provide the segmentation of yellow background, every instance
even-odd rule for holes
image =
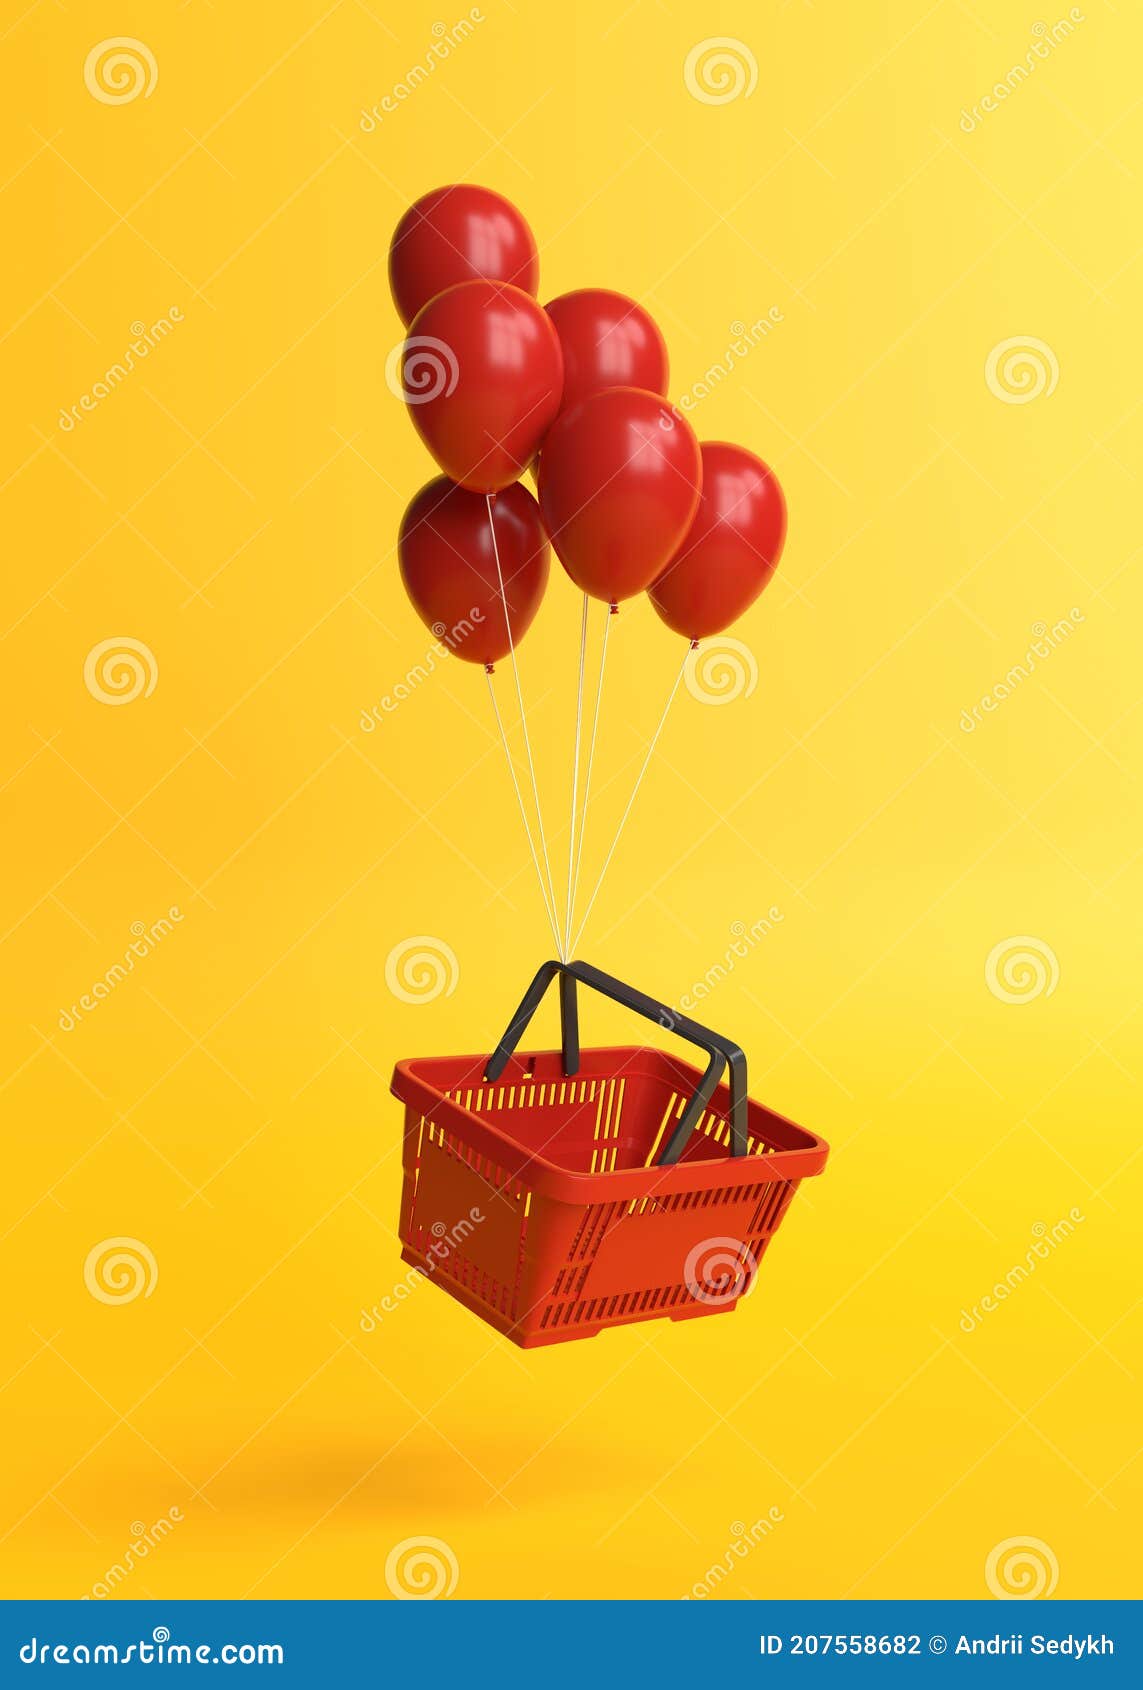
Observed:
[[[1037,41],[1031,5],[882,0],[876,5],[488,2],[472,35],[372,134],[359,122],[458,17],[418,0],[228,6],[14,2],[4,47],[3,490],[4,1196],[5,1591],[80,1596],[170,1507],[185,1519],[120,1587],[122,1595],[385,1596],[385,1556],[399,1539],[435,1535],[457,1555],[459,1596],[683,1595],[771,1507],[785,1518],[718,1588],[719,1597],[984,1595],[989,1550],[1030,1533],[1057,1559],[1059,1596],[1126,1595],[1136,1560],[1140,1010],[1139,289],[1143,23],[1132,6],[1087,0],[1085,19],[969,134],[960,119]],[[383,376],[399,327],[386,291],[386,241],[406,203],[458,177],[496,186],[524,209],[541,245],[542,297],[594,283],[645,301],[669,338],[675,398],[724,357],[739,325],[778,309],[783,319],[692,413],[700,436],[744,441],[775,465],[790,499],[790,542],[772,587],[735,630],[758,667],[753,693],[713,706],[681,690],[582,952],[648,991],[676,1000],[772,905],[784,918],[702,1005],[750,1054],[752,1092],[832,1142],[829,1168],[798,1195],[750,1299],[730,1319],[644,1325],[525,1355],[427,1284],[373,1334],[358,1317],[397,1283],[401,1112],[387,1091],[396,1058],[486,1048],[550,944],[479,671],[448,663],[369,734],[360,719],[428,649],[399,585],[393,546],[401,509],[432,468]],[[681,652],[644,603],[615,626],[585,878],[601,857]],[[559,568],[520,658],[556,863],[564,862],[578,598]],[[142,37],[159,69],[150,95],[110,106],[84,86],[88,49],[116,33]],[[144,1242],[159,1267],[151,1295],[111,1306],[84,1289],[88,1250],[119,1235]],[[758,66],[752,94],[712,106],[684,86],[687,51],[716,33],[738,38]],[[109,708],[83,682],[86,654],[120,635],[144,642],[158,667],[152,694]],[[412,935],[432,935],[456,955],[455,990],[412,1004],[386,990],[385,958]],[[1031,335],[1051,348],[1059,383],[1027,404],[1001,401],[984,377],[992,348]],[[1024,934],[1059,960],[1055,991],[1009,1004],[984,979],[993,946]],[[70,433],[57,417],[172,306],[184,320]],[[959,1320],[1073,1206],[1084,1222],[970,1335]],[[74,1030],[58,1019],[173,904],[185,918]],[[1075,607],[1083,622],[971,735],[961,716]],[[583,1005],[591,1043],[638,1036],[619,1009]]]

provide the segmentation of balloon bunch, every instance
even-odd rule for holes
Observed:
[[[402,520],[398,549],[402,581],[419,616],[459,659],[484,665],[495,715],[558,953],[566,960],[578,944],[658,739],[693,645],[728,628],[758,597],[776,568],[787,528],[783,494],[771,470],[747,449],[719,442],[699,443],[685,417],[667,400],[668,360],[664,338],[650,316],[630,298],[602,289],[577,290],[540,307],[538,249],[523,215],[500,194],[472,185],[454,185],[427,193],[402,216],[390,244],[389,275],[393,298],[408,333],[398,352],[401,393],[418,433],[443,472],[415,495]],[[574,919],[610,621],[620,602],[646,591],[661,620],[689,644],[578,931]],[[548,852],[515,648],[535,619],[549,576],[549,540],[568,576],[583,592],[566,900],[561,920]],[[533,834],[492,682],[494,664],[511,657],[537,822]],[[579,776],[589,598],[607,605],[582,803]],[[519,479],[529,469],[535,474],[539,503]]]

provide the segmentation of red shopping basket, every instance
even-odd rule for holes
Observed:
[[[751,1286],[760,1261],[802,1178],[821,1172],[829,1152],[825,1141],[747,1098],[746,1061],[739,1047],[585,963],[548,962],[541,967],[493,1056],[415,1058],[396,1064],[391,1090],[405,1104],[404,1181],[400,1226],[403,1258],[518,1345],[529,1347],[594,1335],[605,1327],[665,1316],[675,1320],[731,1310]],[[704,1072],[653,1047],[579,1048],[576,982],[589,986],[699,1046],[708,1056]],[[550,983],[559,977],[563,1050],[519,1056],[515,1049]]]

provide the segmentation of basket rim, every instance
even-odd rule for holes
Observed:
[[[671,1165],[593,1172],[570,1169],[517,1141],[488,1119],[451,1098],[420,1070],[427,1064],[460,1064],[482,1073],[488,1053],[415,1057],[397,1061],[391,1081],[392,1094],[422,1118],[434,1120],[461,1132],[468,1145],[492,1157],[508,1172],[539,1193],[579,1204],[803,1178],[822,1172],[830,1147],[820,1136],[750,1098],[747,1106],[795,1141],[764,1156],[737,1158],[724,1151],[715,1156],[694,1158]],[[661,1077],[664,1066],[697,1084],[701,1071],[679,1057],[651,1045],[589,1046],[581,1050],[581,1068],[571,1079],[606,1079],[637,1075],[639,1062],[650,1058]],[[536,1063],[557,1064],[562,1076],[562,1054],[558,1049],[515,1053],[494,1087],[508,1089],[515,1085],[545,1083],[534,1074]],[[711,1104],[725,1107],[729,1097],[726,1085],[717,1088]],[[618,1068],[609,1060],[606,1071],[591,1072],[601,1058],[623,1059]],[[416,1116],[406,1126],[406,1135],[420,1131]]]

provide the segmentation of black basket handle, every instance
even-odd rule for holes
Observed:
[[[576,982],[584,984],[698,1046],[708,1055],[708,1065],[698,1086],[658,1160],[661,1166],[677,1162],[689,1137],[704,1114],[728,1064],[730,1071],[730,1113],[731,1155],[747,1155],[747,1088],[746,1057],[738,1045],[587,963],[552,960],[542,964],[485,1068],[484,1081],[491,1084],[498,1080],[554,977],[559,976],[564,1074],[571,1076],[579,1070],[579,1042]]]

